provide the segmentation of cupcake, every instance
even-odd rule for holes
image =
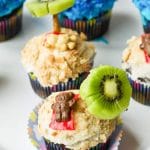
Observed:
[[[111,17],[112,10],[115,0],[86,0],[80,1],[82,0],[76,0],[74,6],[63,12],[59,15],[59,19],[60,23],[63,27],[70,28],[79,32],[79,33],[82,32],[86,34],[88,40],[93,40],[91,39],[97,38],[103,35],[108,29]]]
[[[23,4],[25,0],[0,0],[0,41],[4,41],[9,39],[13,37],[21,30],[22,22],[22,10]]]
[[[150,34],[145,34],[139,37],[133,37],[126,43],[128,43],[128,47],[124,50],[122,60],[122,67],[127,73],[133,90],[132,95],[133,99],[134,99],[139,102],[146,105],[150,105]]]
[[[52,31],[46,33],[36,37],[30,40],[22,51],[22,62],[28,73],[31,83],[33,89],[40,97],[45,98],[51,94],[52,92],[63,91],[71,89],[79,89],[81,83],[86,77],[93,65],[93,61],[95,54],[95,49],[93,45],[84,41],[87,37],[83,34],[78,34],[77,32],[70,29],[64,29],[60,27],[58,20],[58,13],[72,6],[74,1],[73,0],[61,1],[54,1],[30,1],[26,4],[32,14],[37,17],[43,16],[49,13],[53,15],[53,27]],[[47,10],[47,5],[48,7],[49,10]]]
[[[150,33],[150,1],[148,0],[133,0],[133,2],[139,10],[140,12],[140,13],[142,20],[144,31],[146,33]]]
[[[82,35],[80,35],[76,32],[69,29],[61,29],[61,32],[58,34],[56,34],[49,32],[33,38],[27,43],[22,51],[22,62],[29,76],[33,90],[41,97],[44,98],[48,96],[53,92],[62,91],[72,89],[79,89],[81,83],[85,79],[93,65],[93,61],[95,54],[95,50],[93,45],[84,41]]]
[[[101,66],[94,69],[90,72],[89,76],[85,79],[81,85],[80,90],[72,90],[54,93],[51,95],[39,106],[37,118],[38,122],[38,129],[39,135],[43,137],[46,145],[46,150],[66,149],[69,150],[84,150],[91,149],[89,150],[100,149],[107,150],[111,147],[118,136],[118,128],[120,124],[119,117],[122,112],[126,110],[129,104],[131,92],[131,88],[126,74],[123,70],[109,66]]]

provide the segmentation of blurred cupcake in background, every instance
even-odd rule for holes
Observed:
[[[142,20],[144,31],[146,33],[150,33],[150,1],[148,0],[133,0],[133,2],[138,9],[139,9]]]
[[[123,69],[126,70],[127,73],[133,90],[132,95],[133,99],[134,99],[139,102],[146,105],[150,105],[150,34],[143,34],[142,36],[138,37],[132,37],[128,42],[128,47],[124,50],[122,60],[123,60],[122,65]]]
[[[91,40],[95,38],[99,37],[105,33],[108,29],[111,17],[112,9],[114,5],[115,0],[76,0],[74,6],[63,12],[59,15],[59,19],[60,23],[63,27],[70,28],[79,32],[80,33],[82,32],[86,34],[88,40]]]
[[[25,0],[0,0],[0,41],[4,41],[9,39],[13,37],[21,30],[22,22],[22,10],[23,4]]]

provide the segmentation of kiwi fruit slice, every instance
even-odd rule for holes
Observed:
[[[47,3],[45,2],[40,2],[40,0],[32,0],[28,2],[27,1],[26,5],[31,14],[36,17],[41,17],[47,15],[49,12],[47,7]]]
[[[30,0],[30,1],[26,3],[27,8],[28,8],[32,15],[36,17],[40,17],[44,16],[48,14],[53,14],[51,15],[57,14],[71,7],[75,2],[75,0]]]
[[[85,79],[81,85],[80,90],[80,94],[82,99],[86,101],[88,111],[96,117],[103,119],[112,119],[118,116],[122,112],[126,110],[129,104],[130,99],[132,91],[129,81],[125,72],[121,69],[112,66],[104,65],[105,66],[100,66],[90,71],[90,72],[89,76]]]
[[[49,13],[53,15],[56,14],[57,14],[71,7],[71,5],[72,7],[75,2],[75,0],[54,0],[48,3],[48,5]]]

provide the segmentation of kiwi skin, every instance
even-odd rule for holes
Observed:
[[[91,70],[89,75],[83,82],[80,87],[80,94],[82,99],[87,103],[87,107],[88,111],[96,117],[100,118],[101,119],[113,119],[120,115],[120,114],[128,108],[132,91],[129,81],[125,72],[121,69],[106,65],[103,65]],[[110,81],[113,80],[114,80],[114,84],[117,79],[116,85],[118,90],[116,91],[118,92],[115,91],[115,97],[111,98],[111,94],[112,96],[113,92],[111,92],[110,96],[106,95],[104,95],[104,93],[107,94],[104,91],[104,87],[103,87],[105,83],[104,78],[106,77],[111,77]],[[113,89],[115,87],[112,87],[111,91],[115,90]],[[118,89],[118,85],[119,83],[119,87]],[[107,78],[106,81],[108,81]]]

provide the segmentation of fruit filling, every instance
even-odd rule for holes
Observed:
[[[144,49],[145,59],[148,64],[149,62],[150,64],[150,34],[146,34],[142,35],[141,39],[142,37],[142,44],[141,42],[140,47],[143,51]]]

